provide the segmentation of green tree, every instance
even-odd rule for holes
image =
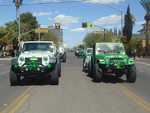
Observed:
[[[125,24],[123,30],[123,34],[126,38],[128,43],[131,39],[132,37],[133,26],[134,24],[134,20],[133,16],[130,11],[130,6],[128,6],[126,15],[125,16]]]
[[[38,22],[36,18],[36,17],[33,16],[32,13],[26,12],[28,13],[25,13],[21,14],[20,19],[21,17],[21,33],[23,34],[27,32],[28,32],[30,33],[25,34],[27,35],[22,35],[22,40],[26,41],[27,40],[37,40],[38,39],[37,35],[34,31],[34,28],[35,30],[38,26]],[[31,32],[29,32],[30,30]]]
[[[9,44],[13,44],[15,50],[16,47],[17,49],[18,41],[18,25],[16,20],[12,21],[11,21],[7,23],[6,23],[4,27],[0,27],[0,44],[5,46]],[[35,40],[37,37],[34,31],[35,28],[37,27],[38,23],[36,19],[36,17],[35,17],[30,13],[24,13],[20,15],[21,21],[21,34],[22,34],[27,33],[26,34],[27,35],[22,35],[21,39],[24,40]],[[27,32],[30,31],[32,32],[26,33]]]
[[[57,46],[59,43],[59,39],[54,33],[50,32],[46,33],[42,33],[41,36],[41,40],[44,41],[53,41]]]
[[[104,35],[104,32],[92,32],[87,34],[83,40],[84,43],[86,47],[92,47],[93,44],[97,42],[119,42],[120,40],[120,38],[113,35],[113,32],[109,31],[107,31],[107,33],[106,31]]]

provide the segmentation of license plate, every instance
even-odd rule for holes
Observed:
[[[35,57],[31,57],[30,60],[37,60],[37,58]]]

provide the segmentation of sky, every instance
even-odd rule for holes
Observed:
[[[81,28],[82,21],[83,22],[88,21],[93,23],[96,25],[109,29],[114,27],[120,29],[121,27],[121,11],[124,15],[125,14],[127,9],[127,6],[130,5],[131,11],[134,16],[136,20],[136,22],[134,26],[134,33],[137,33],[138,30],[140,30],[141,26],[144,22],[144,17],[145,13],[146,13],[144,9],[138,1],[139,0],[75,0],[80,2],[68,2],[59,4],[61,3],[56,3],[58,0],[27,0],[23,0],[23,4],[42,3],[47,2],[51,2],[51,4],[37,5],[22,5],[20,8],[20,13],[29,12],[30,12],[35,16],[36,16],[38,21],[41,26],[45,26],[52,25],[56,22],[60,22],[61,23],[64,30],[64,42],[70,47],[72,47],[82,42],[83,39],[87,33],[92,31],[92,29],[85,29]],[[0,5],[0,26],[2,26],[6,23],[12,20],[16,19],[16,12],[15,5],[11,2],[14,0],[0,0],[0,4],[10,4],[9,6],[2,6]],[[66,1],[71,1],[69,0],[65,0]],[[63,0],[59,0],[60,1],[64,1]]]

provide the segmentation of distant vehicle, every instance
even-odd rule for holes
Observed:
[[[93,54],[93,48],[87,48],[85,51],[85,55],[83,59],[83,72],[87,72],[88,70],[88,63],[92,54]]]
[[[82,58],[84,57],[85,53],[85,52],[84,48],[77,48],[75,51],[75,56]]]
[[[58,50],[59,52],[60,61],[65,62],[66,62],[67,56],[66,55],[66,51],[64,47],[62,46],[60,46]]]
[[[52,84],[56,85],[59,84],[59,78],[61,75],[61,65],[59,59],[55,53],[54,44],[53,46],[52,42],[46,41],[25,41],[27,42],[22,42],[20,46],[20,51],[17,57],[12,59],[11,63],[10,74],[9,79],[10,77],[10,83],[13,87],[13,85],[18,85],[21,81],[21,77],[25,78],[40,79],[40,80],[43,79],[47,80]]]
[[[94,54],[90,56],[88,64],[88,75],[90,75],[92,77],[94,81],[99,82],[100,82],[105,75],[110,74],[115,74],[116,77],[121,77],[125,74],[126,74],[127,80],[128,82],[133,83],[136,81],[136,70],[135,63],[134,59],[129,57],[126,55],[124,47],[122,43],[96,43],[95,47],[92,49],[96,50],[92,53]]]
[[[75,56],[79,56],[79,48],[78,48],[76,49],[75,50]]]

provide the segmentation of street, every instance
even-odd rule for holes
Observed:
[[[8,78],[10,62],[8,60],[0,61],[0,113],[150,113],[150,94],[149,85],[150,77],[149,72],[150,74],[149,66],[145,65],[143,61],[137,61],[137,70],[138,78],[136,83],[132,84],[126,83],[124,78],[122,79],[116,79],[113,77],[107,77],[100,83],[94,83],[91,78],[87,77],[85,73],[82,72],[82,60],[77,58],[71,53],[68,54],[67,64],[62,64],[62,75],[59,86],[52,86],[45,83],[25,83],[24,85],[12,87],[9,84]],[[143,62],[143,64],[139,63]]]

